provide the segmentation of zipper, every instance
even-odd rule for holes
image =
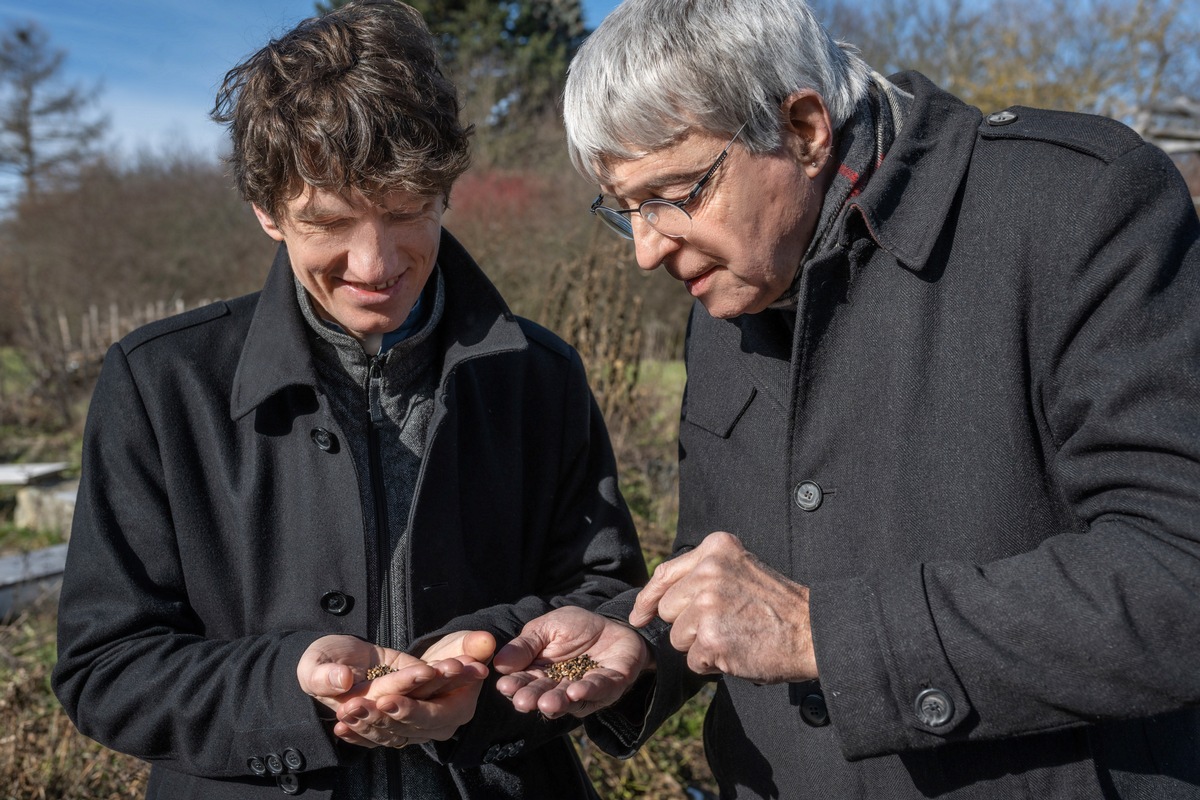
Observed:
[[[368,395],[370,417],[369,430],[369,464],[372,495],[376,520],[376,543],[381,617],[377,636],[382,646],[390,647],[394,646],[393,637],[390,564],[388,556],[390,549],[386,494],[383,478],[382,449],[381,435],[386,420],[382,407],[381,399],[383,390],[382,356],[375,356],[370,359],[369,370]]]
[[[382,408],[383,380],[383,355],[374,355],[369,360],[368,398],[369,412],[368,441],[370,481],[376,521],[376,542],[380,620],[377,632],[378,644],[392,649],[396,644],[393,633],[393,617],[390,527],[388,523],[387,498],[383,477],[382,444],[381,440],[386,418]],[[399,762],[392,751],[383,751],[384,765],[383,775],[385,782],[383,796],[392,797],[394,788],[399,794],[401,788]]]

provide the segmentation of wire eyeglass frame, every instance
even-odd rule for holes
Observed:
[[[590,207],[590,213],[597,215],[608,228],[623,238],[630,240],[634,239],[631,215],[637,213],[657,232],[669,238],[684,238],[690,231],[694,220],[684,207],[693,202],[727,158],[730,149],[746,126],[744,122],[738,129],[712,165],[692,187],[687,196],[680,200],[673,201],[662,198],[649,198],[634,208],[616,209],[603,205],[604,193],[599,194]]]

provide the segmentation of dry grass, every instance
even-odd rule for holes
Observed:
[[[148,770],[142,762],[106,749],[78,733],[50,691],[50,672],[55,659],[54,603],[47,601],[0,627],[0,788],[4,800],[123,800],[143,797]]]
[[[673,800],[689,797],[688,790],[706,792],[715,797],[716,785],[705,758],[702,740],[702,728],[704,713],[711,699],[711,693],[705,692],[694,698],[678,712],[630,759],[620,760],[607,755],[590,743],[584,735],[576,741],[577,749],[599,794],[606,800]]]

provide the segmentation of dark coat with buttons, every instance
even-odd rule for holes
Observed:
[[[1177,170],[1162,153],[1110,119],[1019,108],[986,119],[914,73],[892,79],[916,97],[903,130],[849,215],[837,253],[805,266],[795,320],[777,310],[721,322],[697,307],[690,324],[680,444],[681,492],[678,549],[691,548],[713,530],[730,530],[773,569],[811,588],[811,622],[820,683],[760,686],[730,677],[719,680],[705,726],[706,751],[724,797],[891,800],[925,798],[1200,798],[1200,225]],[[660,670],[651,708],[589,720],[591,736],[617,753],[638,745],[695,686],[660,623],[650,630]]]
[[[154,763],[148,796],[163,799],[280,797],[280,789],[329,798],[337,769],[354,769],[360,748],[336,744],[312,699],[300,692],[295,671],[302,653],[319,636],[336,633],[367,636],[368,612],[363,515],[350,451],[316,379],[286,252],[281,250],[263,292],[149,325],[115,345],[107,356],[89,413],[79,494],[61,599],[55,690],[80,730],[100,742]],[[443,631],[484,628],[506,642],[528,620],[564,603],[593,606],[645,580],[645,569],[630,518],[617,490],[613,455],[578,354],[546,330],[513,316],[461,246],[444,234],[438,261],[447,285],[444,317],[437,331],[443,362],[422,472],[413,503],[407,589],[408,627],[427,643]],[[488,682],[474,718],[453,741],[430,748],[464,798],[594,796],[560,723],[520,714]]]

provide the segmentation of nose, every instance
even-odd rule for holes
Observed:
[[[635,250],[638,266],[645,271],[652,271],[662,264],[664,260],[668,255],[681,247],[682,239],[671,238],[660,233],[638,216],[634,215],[632,222]]]
[[[360,225],[349,252],[349,265],[351,274],[357,279],[365,283],[383,283],[396,275],[400,249],[396,240],[396,231],[389,230],[389,226],[379,221],[373,221],[369,224]]]

